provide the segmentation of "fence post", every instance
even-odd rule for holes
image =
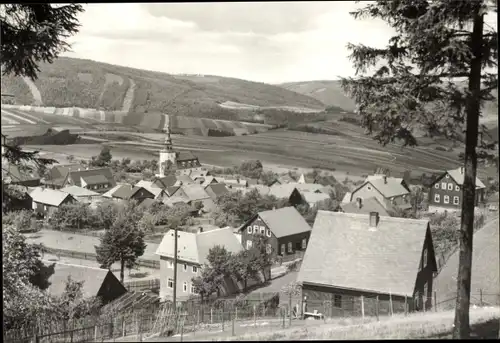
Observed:
[[[480,305],[482,308],[483,304],[483,298],[482,289],[480,289]]]
[[[393,316],[393,308],[392,295],[393,294],[389,293],[390,307],[390,315]]]
[[[438,292],[434,291],[434,309],[436,313],[437,311],[437,293]]]
[[[405,318],[408,314],[408,302],[407,295],[405,295],[405,305],[404,303],[405,309]]]
[[[210,323],[213,324],[213,308],[210,308]]]
[[[235,336],[235,318],[233,317],[231,318],[232,324],[232,336]]]
[[[125,337],[125,316],[123,316],[122,319],[122,337]]]
[[[98,332],[97,328],[98,328],[96,324],[94,327],[94,342],[97,342],[97,330]]]
[[[377,294],[376,299],[376,313],[377,321],[379,321],[379,297]]]
[[[143,318],[142,314],[138,316],[137,323],[138,338],[139,342],[142,342],[142,335],[141,330],[142,318]]]
[[[256,327],[256,307],[254,303],[253,307],[253,311],[254,323],[254,327]]]
[[[224,333],[224,311],[222,308],[221,312],[222,316],[222,330]]]
[[[365,314],[364,301],[364,297],[365,296],[361,295],[361,309],[362,319],[364,323]]]
[[[238,315],[237,306],[235,309],[235,319],[237,322],[238,318]]]
[[[285,308],[283,307],[281,307],[282,324],[282,327],[285,328]]]

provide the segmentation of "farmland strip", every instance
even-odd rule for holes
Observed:
[[[37,124],[37,123],[29,119],[22,117],[4,109],[1,111],[3,112],[10,117],[12,117],[21,120],[23,122],[31,124]]]

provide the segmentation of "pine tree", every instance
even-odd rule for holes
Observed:
[[[472,249],[475,197],[475,184],[478,154],[482,158],[493,145],[478,141],[479,121],[482,102],[494,99],[491,93],[497,89],[497,67],[498,50],[497,31],[484,23],[484,15],[490,11],[497,12],[496,2],[491,1],[407,0],[384,1],[379,0],[351,14],[356,18],[370,17],[384,20],[397,32],[389,41],[387,47],[382,49],[349,44],[350,54],[358,76],[341,80],[344,90],[355,99],[363,127],[381,143],[400,142],[404,145],[416,145],[415,128],[424,129],[432,135],[438,134],[453,140],[459,139],[465,128],[465,151],[462,214],[460,230],[460,250],[454,338],[466,338],[469,334],[469,315]]]

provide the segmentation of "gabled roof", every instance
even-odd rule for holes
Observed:
[[[302,197],[304,198],[307,203],[317,203],[325,200],[330,199],[330,196],[329,195],[324,193],[306,192],[301,192]]]
[[[227,189],[225,184],[217,183],[213,184],[211,184],[207,187],[204,189],[209,189],[214,193],[215,197],[217,197],[221,195],[229,192],[229,190]]]
[[[366,181],[355,190],[352,193],[351,201],[354,200],[355,194],[358,190],[365,186],[368,183],[382,194],[385,198],[389,198],[397,196],[405,195],[410,193],[408,189],[402,184],[402,178],[398,178],[388,177],[384,180],[383,176],[372,175],[372,176],[367,177]]]
[[[216,229],[200,233],[195,233],[180,231],[178,231],[178,259],[188,262],[197,263],[201,265],[209,262],[205,259],[210,249],[217,245],[225,247],[228,252],[237,253],[243,250],[243,248],[235,235],[230,228],[223,228],[221,229]],[[174,256],[174,230],[169,230],[164,236],[156,252],[157,255],[173,258]]]
[[[177,176],[177,181],[183,182],[181,183],[185,185],[188,184],[193,184],[194,182],[194,180],[188,175],[181,175]]]
[[[197,184],[188,184],[181,186],[181,187],[190,201],[196,201],[211,198],[201,185]]]
[[[70,171],[74,171],[83,170],[87,169],[82,165],[80,164],[65,164],[63,165],[57,165],[51,168],[49,174],[53,176],[53,179],[64,178],[62,179],[66,178]]]
[[[133,187],[129,185],[123,185],[115,191],[112,195],[112,197],[120,199],[127,200],[131,199],[137,192],[142,191],[149,193],[149,195],[154,196],[151,192],[146,189],[142,187],[137,187],[135,186]]]
[[[205,176],[204,182],[203,180],[202,186],[205,188],[211,184],[214,183],[218,183],[217,179],[215,177],[211,176],[207,176],[206,178]]]
[[[352,202],[346,204],[342,203],[341,206],[343,212],[347,213],[360,214],[364,214],[369,215],[370,212],[378,212],[382,216],[391,216],[384,206],[384,205],[380,203],[376,197],[371,197],[369,198],[363,199],[361,204],[361,208],[359,208],[356,200]]]
[[[274,196],[279,199],[285,198],[288,199],[291,195],[292,193],[296,188],[298,192],[298,190],[295,184],[276,184],[272,186],[271,186],[268,194]]]
[[[134,185],[138,187],[151,188],[160,188],[157,186],[151,181],[140,180]]]
[[[94,185],[106,183],[108,182],[108,179],[103,175],[92,175],[88,176],[83,176],[80,178],[84,180],[87,185]]]
[[[449,170],[445,173],[448,173],[453,180],[458,184],[456,185],[462,186],[464,181],[464,175],[462,167],[453,170]],[[476,189],[481,189],[486,187],[482,181],[478,178],[476,176]]]
[[[108,198],[112,198],[114,193],[119,189],[125,185],[123,184],[118,184],[103,194],[102,196]]]
[[[157,186],[164,189],[175,185],[177,181],[177,177],[174,175],[167,175],[169,176],[161,177],[155,177],[152,182]]]
[[[100,196],[100,194],[91,190],[73,185],[65,187],[61,189],[61,191],[66,192],[70,194],[75,197],[99,196]]]
[[[299,282],[386,294],[405,295],[412,296],[421,259],[426,235],[429,225],[428,220],[419,220],[380,216],[379,222],[375,230],[369,228],[369,215],[332,212],[319,210],[317,214],[298,277]]]
[[[55,190],[46,188],[41,188],[36,188],[29,194],[33,201],[46,205],[54,206],[59,207],[69,196],[75,200],[70,194],[59,190]]]
[[[311,227],[294,207],[290,206],[291,207],[285,207],[278,209],[259,212],[258,215],[265,223],[277,238],[279,238],[297,234],[311,231]],[[247,227],[245,225],[241,228]]]
[[[81,186],[81,181],[82,177],[88,184],[97,184],[109,182],[113,188],[116,184],[115,180],[114,180],[112,172],[110,168],[99,168],[97,169],[92,169],[76,171],[70,171],[68,177],[72,179],[76,186]]]
[[[83,281],[82,291],[85,298],[97,296],[102,285],[109,272],[111,278],[112,277],[116,278],[112,272],[107,269],[103,269],[83,266],[79,265],[74,265],[45,262],[49,266],[54,264],[54,273],[49,278],[50,284],[48,288],[49,293],[54,296],[59,296],[64,293],[67,279],[71,276],[71,280],[80,282]]]
[[[178,190],[180,189],[180,186],[173,186],[165,188],[165,190],[166,194],[170,197],[174,195],[177,191]]]

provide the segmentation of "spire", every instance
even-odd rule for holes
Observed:
[[[165,150],[173,150],[172,142],[170,134],[171,134],[171,128],[170,117],[169,115],[165,115],[165,123],[164,130],[166,135],[164,144],[165,146]]]

